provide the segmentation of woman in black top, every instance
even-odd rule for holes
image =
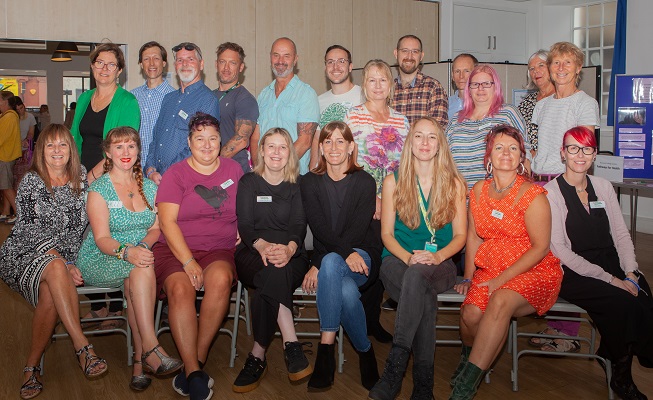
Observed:
[[[302,287],[307,292],[317,291],[317,306],[320,318],[321,337],[316,362],[315,371],[308,384],[311,389],[325,389],[333,384],[335,365],[334,346],[336,333],[342,324],[359,355],[362,385],[369,390],[379,378],[373,347],[367,336],[365,313],[359,292],[377,281],[381,259],[380,222],[373,219],[376,205],[376,183],[372,177],[355,164],[353,134],[345,122],[335,121],[326,125],[320,133],[319,142],[320,153],[318,166],[302,178],[301,185],[303,203],[308,222],[314,237],[314,252],[311,262],[312,266],[305,278]]]
[[[292,296],[295,289],[300,286],[308,267],[308,258],[304,245],[306,222],[298,183],[299,163],[290,134],[284,128],[272,128],[263,135],[260,142],[257,162],[254,171],[243,176],[240,181],[237,196],[238,229],[241,239],[235,255],[238,276],[242,283],[255,289],[251,307],[255,344],[232,388],[235,392],[242,393],[256,389],[266,370],[265,351],[273,337],[278,324],[284,343],[284,353],[290,380],[297,381],[311,374],[312,369],[302,350],[302,344],[297,341],[292,314]]]

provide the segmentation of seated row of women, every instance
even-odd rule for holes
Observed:
[[[255,343],[232,387],[236,393],[256,389],[267,370],[265,353],[277,328],[281,332],[289,379],[297,381],[310,375],[309,390],[325,390],[333,384],[335,368],[334,341],[342,324],[360,357],[361,382],[372,399],[393,399],[399,392],[411,351],[414,357],[412,399],[432,399],[435,339],[433,329],[437,308],[437,294],[454,287],[456,270],[451,258],[467,244],[465,279],[456,289],[467,294],[461,313],[461,336],[464,344],[460,364],[451,381],[453,399],[473,398],[479,382],[501,349],[511,317],[545,312],[555,303],[563,276],[559,260],[550,252],[552,217],[545,189],[530,183],[523,165],[526,155],[521,132],[506,125],[493,128],[488,135],[485,159],[489,179],[476,183],[469,195],[469,216],[465,207],[466,185],[454,163],[442,129],[430,118],[418,120],[408,133],[397,172],[384,178],[380,222],[374,219],[376,190],[374,179],[355,164],[353,135],[344,122],[330,122],[319,134],[319,166],[299,180],[298,161],[288,132],[272,128],[261,139],[256,170],[244,176],[238,163],[218,156],[220,147],[219,123],[210,115],[200,114],[191,117],[188,141],[192,156],[167,170],[157,192],[153,182],[143,178],[139,162],[140,146],[137,132],[127,127],[112,129],[105,141],[105,174],[89,188],[87,208],[92,230],[82,245],[81,240],[86,223],[83,196],[87,188],[71,136],[63,126],[53,125],[39,137],[33,169],[26,176],[18,192],[19,221],[2,248],[2,279],[35,306],[32,343],[20,396],[31,399],[43,391],[37,364],[59,316],[70,334],[86,376],[97,377],[109,369],[87,342],[79,324],[75,285],[125,286],[136,359],[130,388],[143,391],[151,383],[144,371],[164,376],[179,371],[172,383],[177,392],[195,399],[210,399],[214,382],[202,369],[214,337],[227,312],[232,287],[236,279],[253,288],[252,317]],[[366,328],[365,313],[359,295],[380,276],[391,298],[399,301],[392,345],[381,378]],[[597,147],[568,134],[560,154],[567,160],[567,172],[552,183],[576,186],[576,194],[589,196],[583,211],[591,217],[615,208],[611,197],[597,198],[586,175]],[[653,316],[649,303],[633,287],[649,290],[643,277],[629,274],[620,286],[624,303],[641,311],[634,317],[621,313],[633,327],[633,336],[612,338],[623,342],[628,355],[650,360],[650,333]],[[308,293],[316,292],[321,334],[314,370],[310,365],[297,338],[292,317],[292,293],[300,285]],[[156,298],[160,293],[168,296],[170,326],[181,360],[172,358],[158,346],[152,318]],[[307,222],[314,235],[314,253],[310,262],[303,244]],[[637,270],[637,266],[618,264],[606,273],[619,277]],[[628,364],[626,377],[612,385],[636,392]],[[205,290],[198,321],[195,300],[199,289]],[[575,255],[574,238],[562,248]],[[623,220],[617,217],[613,222],[620,233]],[[617,250],[634,251],[621,243],[620,235]],[[617,361],[619,355],[607,352],[608,358]],[[553,234],[554,239],[565,236],[564,231]],[[551,246],[561,258],[564,250]]]

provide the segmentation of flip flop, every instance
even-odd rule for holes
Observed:
[[[540,347],[544,345],[549,344],[554,341],[553,339],[541,337],[532,337],[528,340],[528,344],[533,347]],[[555,328],[548,327],[536,333],[538,334],[545,335],[560,335],[561,333]]]
[[[555,339],[550,343],[543,345],[541,348],[542,351],[558,352],[565,353],[575,353],[579,352],[581,347],[579,342],[577,340],[567,339]]]

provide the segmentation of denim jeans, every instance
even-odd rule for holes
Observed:
[[[394,256],[388,256],[383,259],[380,271],[380,276],[390,297],[398,302],[393,343],[407,348],[411,348],[414,356],[414,365],[433,365],[433,361],[435,349],[435,322],[437,311],[437,295],[452,288],[455,282],[456,272],[456,265],[449,259],[438,265],[415,264],[410,267]]]
[[[338,332],[340,324],[342,324],[356,350],[360,352],[367,352],[371,346],[371,342],[368,340],[365,313],[360,298],[359,287],[366,283],[368,277],[362,274],[352,272],[343,258],[336,253],[329,253],[323,258],[318,272],[317,305],[320,321],[320,331]],[[371,259],[365,251],[358,249],[354,249],[361,255],[367,265],[371,270]]]

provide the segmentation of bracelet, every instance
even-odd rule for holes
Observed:
[[[616,276],[612,275],[610,280],[608,282],[609,284],[613,284],[612,283],[615,278],[615,277]]]
[[[641,291],[641,288],[636,281],[631,278],[627,277],[623,280],[626,281],[628,281],[632,283],[636,287],[638,291]]]
[[[470,279],[464,279],[459,283],[463,284],[466,283],[470,283],[473,281]]]
[[[114,249],[114,255],[120,260],[122,260],[123,256],[123,252],[126,246],[125,244],[120,244],[120,246],[116,249]]]
[[[136,246],[139,246],[144,248],[148,250],[150,250],[150,249],[149,245],[145,242],[143,241],[139,241],[141,242],[138,242]]]
[[[260,239],[261,241],[261,238],[257,238],[257,239],[253,241],[252,246],[254,246]]]
[[[156,169],[152,169],[149,173],[146,173],[146,178],[150,179],[149,178],[152,174],[156,172]]]
[[[126,246],[123,252],[122,257],[123,260],[127,261],[128,255],[128,249],[133,246]]]
[[[182,268],[184,268],[193,261],[195,260],[194,257],[191,257],[190,259],[183,264]]]
[[[72,265],[74,265],[74,262],[72,261],[66,261],[65,264],[66,269],[69,270],[69,266]]]

